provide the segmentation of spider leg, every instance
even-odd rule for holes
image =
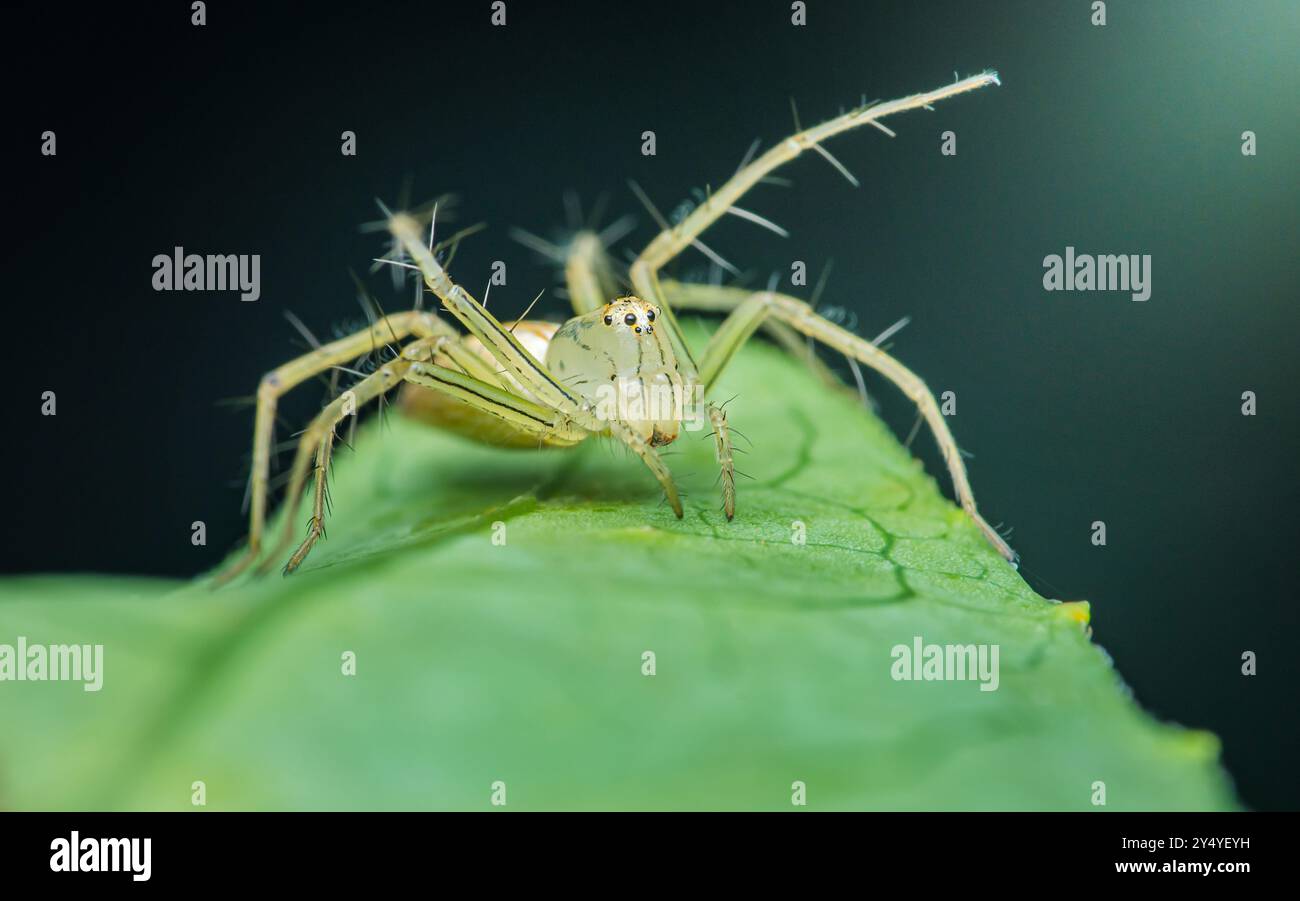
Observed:
[[[541,439],[556,437],[575,443],[585,438],[590,433],[566,423],[555,412],[485,381],[432,362],[436,355],[454,344],[444,336],[415,341],[404,349],[402,358],[385,365],[326,406],[307,429],[299,443],[285,505],[285,534],[278,549],[268,557],[262,569],[268,569],[287,547],[292,538],[294,513],[304,490],[311,458],[315,455],[315,487],[313,515],[305,538],[285,567],[286,574],[293,572],[302,562],[323,533],[327,478],[335,428],[342,419],[380,396],[403,380],[449,394],[480,410],[490,413]]]
[[[819,144],[833,136],[865,124],[876,124],[883,117],[904,111],[929,106],[943,99],[1000,82],[996,73],[986,72],[931,91],[881,103],[864,105],[818,125],[798,132],[782,141],[743,167],[676,226],[665,229],[650,242],[630,268],[629,275],[634,288],[642,298],[662,304],[671,337],[682,363],[694,369],[694,363],[674,316],[666,303],[659,282],[658,273],[661,268],[687,248],[698,244],[699,237],[719,218],[732,208],[747,191],[774,170],[810,149],[826,154]]]
[[[733,519],[735,512],[735,477],[734,458],[729,429],[724,410],[710,403],[707,408],[713,430],[722,486],[724,512],[728,521]]]
[[[1016,559],[1015,553],[996,531],[978,512],[960,451],[935,398],[923,381],[901,363],[872,343],[816,314],[807,304],[793,297],[769,292],[754,293],[733,311],[714,334],[701,359],[700,378],[707,391],[737,350],[769,315],[784,322],[799,332],[825,344],[879,372],[900,388],[916,405],[935,437],[953,482],[956,495],[962,507],[1001,555],[1012,562]]]
[[[385,364],[327,404],[303,433],[298,444],[284,503],[284,533],[279,543],[259,568],[260,572],[266,573],[284,553],[292,541],[295,529],[294,517],[316,458],[317,502],[323,506],[328,450],[317,453],[323,442],[332,441],[334,430],[338,423],[401,382],[413,361],[403,357]],[[320,535],[323,524],[319,510],[309,524],[308,535],[286,569],[287,574],[300,563]]]
[[[410,258],[414,260],[427,286],[442,302],[445,308],[476,336],[503,367],[517,378],[521,385],[539,400],[592,431],[600,431],[592,407],[569,390],[534,357],[523,346],[516,337],[463,288],[452,280],[421,239],[419,225],[411,215],[398,213],[389,219],[388,227]]]
[[[592,231],[584,231],[577,234],[570,244],[565,259],[565,281],[575,315],[582,315],[600,308],[621,293],[612,263],[598,234]]]
[[[328,468],[336,432],[332,428],[326,431],[317,449],[314,476],[315,482],[313,514],[309,524],[307,535],[284,567],[285,574],[293,573],[306,557],[316,542],[324,533],[324,520],[326,501],[328,490]]]
[[[625,443],[644,463],[659,481],[671,508],[678,519],[683,518],[683,509],[678,492],[670,472],[660,456],[647,440],[626,424],[616,419],[607,423],[609,433]]]
[[[324,345],[273,370],[263,377],[258,387],[252,460],[249,535],[245,554],[216,578],[216,585],[225,583],[246,569],[259,557],[265,526],[272,433],[278,399],[299,384],[335,366],[344,364],[386,345],[399,342],[414,333],[420,335],[455,334],[451,326],[428,312],[408,311],[389,315],[378,320],[366,329]]]
[[[669,302],[675,309],[708,312],[729,313],[756,292],[735,286],[688,283],[664,278],[659,284]],[[782,321],[769,318],[762,323],[761,328],[778,344],[807,365],[810,369],[827,387],[852,393],[836,374],[812,350],[807,339]]]
[[[496,385],[430,362],[418,361],[413,364],[404,377],[407,381],[451,395],[479,410],[492,414],[533,437],[540,439],[556,439],[565,443],[577,443],[589,435],[590,431],[568,421],[561,413]]]

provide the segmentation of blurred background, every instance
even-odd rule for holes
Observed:
[[[606,194],[605,222],[630,212],[638,224],[616,253],[644,245],[655,229],[626,184],[634,178],[664,211],[730,175],[755,137],[769,145],[792,130],[791,101],[807,125],[866,99],[891,99],[995,67],[1004,85],[889,120],[895,140],[871,128],[836,138],[828,147],[863,183],[857,190],[812,153],[781,172],[793,186],[759,186],[743,204],[792,231],[785,240],[731,216],[706,241],[759,285],[803,259],[811,279],[835,261],[821,303],[866,337],[910,315],[891,349],[936,390],[957,393],[956,436],[966,450],[981,510],[1011,528],[1027,581],[1045,597],[1091,600],[1095,633],[1143,705],[1158,717],[1217,732],[1244,802],[1256,808],[1299,808],[1295,696],[1297,429],[1300,148],[1296,55],[1300,8],[1295,2],[1110,2],[1099,28],[1089,2],[857,3],[810,0],[805,27],[792,26],[789,2],[507,3],[507,26],[492,27],[489,1],[361,5],[208,3],[206,26],[192,27],[189,3],[78,9],[28,3],[7,14],[8,239],[4,244],[10,360],[3,571],[193,575],[217,563],[245,534],[241,502],[253,411],[222,401],[252,394],[261,373],[305,349],[285,311],[326,340],[365,321],[348,269],[361,273],[387,310],[410,305],[385,274],[366,274],[383,243],[357,227],[375,216],[374,200],[460,195],[455,225],[488,224],[459,248],[452,274],[480,292],[496,259],[508,263],[509,285],[492,289],[492,309],[504,318],[559,282],[554,270],[507,234],[516,225],[553,240],[564,237],[566,190],[588,211]],[[234,293],[155,293],[150,260],[179,244],[194,253],[261,254],[262,299],[242,304]],[[1082,253],[1151,254],[1154,290],[1145,304],[1122,293],[1045,293],[1042,259],[1070,245]],[[867,375],[882,417],[903,437],[915,414],[898,392]],[[313,384],[284,402],[285,420],[304,423],[324,394]],[[688,251],[672,272],[707,279],[707,260]],[[565,300],[548,291],[533,314],[564,317]],[[925,436],[914,445],[933,474],[944,470]],[[39,155],[42,131],[57,132],[57,157]],[[40,416],[41,392],[56,391],[58,416]],[[207,522],[207,546],[190,545],[192,521]],[[1242,652],[1258,654],[1258,676],[1240,675]],[[340,154],[342,131],[357,133],[357,156]],[[956,132],[957,155],[940,155],[941,132]],[[1242,391],[1256,392],[1258,415],[1241,415]],[[1107,546],[1091,544],[1094,520],[1107,523]],[[641,155],[643,131],[656,132],[657,155]],[[1257,133],[1257,156],[1240,152],[1245,130]]]

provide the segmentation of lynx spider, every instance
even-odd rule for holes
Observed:
[[[264,572],[288,549],[293,537],[292,513],[300,503],[309,477],[315,476],[314,507],[307,535],[285,565],[286,574],[297,568],[323,533],[327,473],[337,425],[348,415],[402,383],[404,408],[419,418],[496,444],[572,446],[593,435],[607,435],[627,445],[655,475],[678,519],[684,514],[674,481],[656,449],[676,439],[682,421],[708,422],[713,428],[727,519],[735,514],[735,489],[730,430],[721,407],[698,398],[710,389],[738,348],[762,325],[791,340],[805,335],[884,375],[911,399],[937,439],[961,506],[1000,554],[1014,562],[1016,554],[977,511],[961,455],[933,396],[922,380],[876,345],[818,315],[807,303],[781,293],[659,279],[659,270],[692,245],[713,256],[698,239],[709,226],[729,211],[755,219],[735,205],[742,195],[771,172],[810,148],[844,171],[820,144],[834,135],[868,123],[892,135],[879,119],[1001,82],[992,70],[930,91],[882,103],[867,104],[788,137],[742,167],[675,226],[664,228],[631,264],[628,275],[635,294],[616,297],[610,259],[594,232],[580,232],[568,246],[564,272],[575,316],[562,325],[524,319],[505,326],[447,274],[434,251],[432,222],[427,244],[420,220],[408,213],[387,214],[385,226],[403,257],[397,264],[417,271],[426,287],[470,334],[463,335],[434,313],[416,309],[382,317],[366,329],[327,344],[266,374],[258,388],[252,463],[250,529],[245,554],[219,576],[219,583],[231,579],[261,557],[265,526],[272,427],[278,398],[301,382],[383,346],[411,339],[397,355],[330,402],[301,435],[289,478],[284,536],[261,567]],[[654,387],[671,388],[672,403],[657,416],[625,417],[603,413],[594,387],[611,383],[646,394]],[[727,313],[698,359],[687,345],[672,308]]]

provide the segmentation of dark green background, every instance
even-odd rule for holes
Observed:
[[[493,259],[508,262],[510,284],[491,293],[498,314],[518,311],[555,276],[505,234],[512,224],[555,237],[566,188],[640,217],[630,248],[653,234],[625,181],[635,177],[663,209],[730,174],[755,136],[770,144],[791,129],[790,97],[808,124],[867,98],[892,98],[995,67],[1005,85],[890,120],[897,140],[870,129],[835,139],[830,148],[864,183],[856,191],[812,154],[785,170],[794,188],[760,187],[744,203],[794,231],[787,241],[730,218],[707,241],[759,282],[802,258],[813,273],[835,260],[824,304],[849,309],[866,336],[911,315],[892,350],[935,388],[958,393],[957,437],[970,453],[973,484],[986,516],[1012,526],[1028,582],[1048,597],[1091,600],[1095,631],[1144,705],[1159,716],[1217,732],[1246,804],[1296,809],[1295,630],[1297,295],[1298,3],[1109,2],[1106,27],[1091,26],[1089,2],[875,4],[811,0],[807,27],[791,27],[787,2],[548,4],[509,0],[507,28],[490,28],[487,1],[332,8],[325,4],[209,4],[209,25],[191,28],[188,2],[83,11],[34,4],[8,15],[5,283],[9,314],[5,570],[193,574],[215,563],[243,536],[241,462],[250,442],[251,414],[218,408],[218,399],[250,394],[262,372],[300,350],[285,309],[325,337],[361,317],[346,269],[364,270],[381,245],[355,228],[410,178],[415,200],[456,191],[461,223],[487,221],[491,229],[462,246],[452,273],[478,291]],[[178,244],[198,253],[261,253],[263,298],[253,305],[226,294],[162,294],[150,290],[150,259]],[[1124,294],[1043,292],[1042,258],[1072,245],[1081,252],[1151,254],[1153,297],[1135,304]],[[892,388],[870,380],[887,422],[906,434],[913,415]],[[295,423],[313,412],[321,391],[307,387],[284,410]],[[378,275],[370,281],[390,308],[409,303]],[[39,133],[57,131],[58,157],[39,156]],[[38,415],[43,390],[58,392],[58,417]],[[358,133],[359,156],[340,156],[339,133]],[[1259,654],[1259,676],[1238,674],[1243,650]],[[190,522],[208,523],[208,547],[190,546]],[[704,275],[703,258],[688,252],[677,274]],[[1089,523],[1107,522],[1109,546],[1091,546]],[[1240,416],[1241,391],[1258,393],[1259,415]],[[939,155],[941,131],[957,132],[958,156]],[[640,156],[640,134],[656,131],[658,156]],[[1241,155],[1241,131],[1258,133],[1258,156]],[[916,445],[934,473],[942,468],[927,438]],[[548,295],[537,309],[559,315],[564,303]]]

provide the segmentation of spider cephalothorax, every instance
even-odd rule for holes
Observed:
[[[689,409],[691,400],[700,400],[688,393],[693,383],[687,383],[666,332],[654,328],[659,312],[656,306],[630,294],[568,321],[555,332],[544,357],[546,366],[585,400],[594,405],[598,420],[619,419],[655,448],[675,441],[684,420],[703,425],[702,408],[696,403],[694,416]]]
[[[829,137],[864,124],[877,125],[883,116],[930,105],[955,95],[1000,82],[990,71],[923,94],[862,106],[785,139],[742,167],[675,226],[666,225],[626,272],[636,294],[614,297],[613,264],[597,234],[581,232],[564,251],[565,278],[575,316],[562,324],[526,320],[503,324],[449,276],[435,252],[432,223],[426,243],[422,223],[409,213],[387,214],[385,225],[394,240],[395,255],[383,261],[413,270],[467,335],[440,316],[420,309],[386,316],[367,329],[321,347],[266,374],[259,388],[254,440],[249,547],[244,556],[221,576],[230,579],[261,555],[273,424],[278,396],[304,380],[387,345],[406,341],[397,355],[329,403],[303,433],[290,474],[286,506],[292,513],[315,474],[313,514],[306,537],[284,568],[296,569],[323,532],[326,475],[338,422],[401,384],[403,410],[414,417],[483,441],[514,447],[569,446],[597,434],[622,442],[651,469],[678,519],[684,512],[674,481],[657,450],[687,429],[712,427],[726,518],[734,517],[736,500],[730,431],[725,414],[705,396],[738,347],[764,325],[789,347],[805,351],[804,338],[815,340],[886,376],[914,401],[939,443],[961,505],[994,547],[1010,560],[1015,554],[977,511],[959,450],[932,394],[918,377],[874,344],[818,315],[806,302],[777,292],[660,280],[659,270],[689,246],[716,257],[698,238],[727,211],[764,224],[767,220],[734,206],[742,195],[783,163],[812,148],[841,168],[820,144]],[[698,356],[690,351],[671,307],[727,313],[726,317]],[[281,549],[293,537],[290,515]]]

